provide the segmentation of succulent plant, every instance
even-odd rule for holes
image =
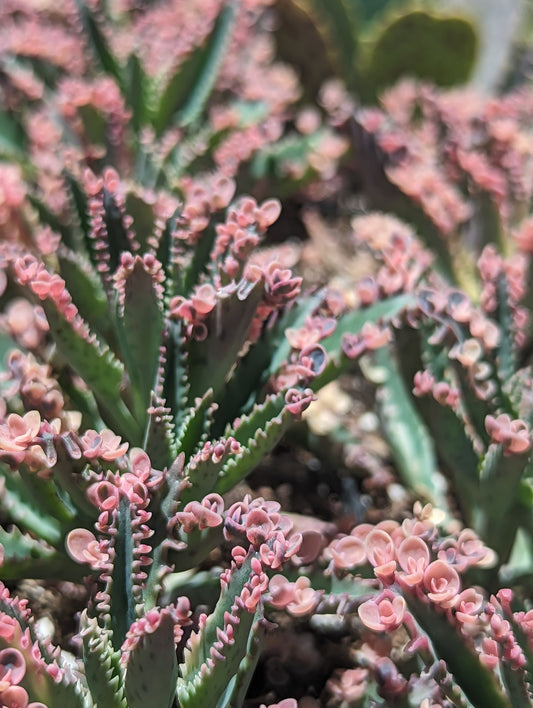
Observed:
[[[360,214],[352,223],[357,247],[377,257],[374,271],[342,292],[330,288],[308,288],[292,269],[290,249],[264,247],[268,228],[279,218],[281,205],[272,195],[292,193],[315,181],[315,195],[330,194],[347,136],[332,129],[347,122],[354,103],[337,83],[324,86],[321,112],[296,106],[298,87],[294,74],[274,59],[266,1],[176,3],[67,2],[59,9],[46,4],[38,11],[25,0],[11,0],[0,8],[0,347],[5,361],[0,378],[0,701],[3,705],[135,708],[148,702],[170,708],[238,706],[280,700],[270,707],[295,708],[285,691],[250,698],[250,681],[272,636],[282,638],[288,616],[331,642],[352,647],[328,677],[321,699],[331,706],[530,706],[532,525],[530,372],[528,365],[529,221],[523,221],[515,237],[519,257],[500,256],[486,224],[499,225],[500,245],[508,244],[528,184],[486,143],[484,149],[511,184],[505,198],[496,200],[499,171],[479,174],[479,163],[459,150],[451,156],[491,198],[477,265],[465,281],[422,200],[419,240],[413,229],[390,215]],[[245,480],[297,421],[303,419],[322,387],[357,369],[373,386],[385,436],[400,480],[418,501],[402,521],[362,522],[355,514],[332,522],[282,512],[281,504],[246,487]],[[57,637],[31,610],[29,578],[45,585],[61,581],[85,588],[73,643]],[[377,111],[357,115],[357,125],[387,146]],[[528,99],[503,101],[503,111],[522,113]],[[302,706],[316,707],[317,699],[298,689]],[[381,176],[394,181],[394,165],[380,163]],[[443,117],[428,100],[430,118],[438,123]],[[285,650],[299,644],[296,632]]]

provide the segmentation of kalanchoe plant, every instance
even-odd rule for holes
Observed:
[[[264,347],[268,365],[274,348],[285,368],[285,380],[269,392],[261,371],[250,367],[259,338],[284,335],[275,322],[298,296],[301,280],[273,261],[262,265],[247,258],[280,210],[273,200],[258,206],[252,198],[241,198],[216,225],[210,217],[228,204],[234,191],[230,180],[221,177],[204,190],[197,186],[180,212],[149,238],[128,228],[118,176],[108,168],[102,179],[86,175],[90,228],[87,254],[75,254],[50,231],[31,250],[4,243],[3,264],[14,294],[26,294],[36,307],[27,329],[35,328],[35,337],[8,355],[0,440],[3,462],[3,504],[15,526],[1,531],[4,578],[93,576],[97,583],[91,604],[81,619],[85,679],[72,682],[46,646],[24,656],[20,651],[35,641],[29,612],[4,590],[2,610],[9,628],[4,637],[6,668],[11,645],[21,669],[7,674],[7,683],[52,706],[68,700],[70,705],[143,705],[149,696],[159,705],[215,704],[226,705],[242,699],[256,660],[264,627],[262,604],[270,569],[277,570],[299,549],[301,539],[276,503],[247,497],[227,507],[221,495],[236,485],[274,444],[292,418],[301,414],[313,398],[309,383],[324,366],[324,350],[315,343],[292,355],[288,342]],[[189,600],[183,596],[162,608],[161,595],[166,575],[193,568],[224,540],[234,558],[221,576],[221,596],[212,614],[192,618]],[[39,663],[46,665],[40,685],[30,683]],[[16,340],[15,315],[12,311],[5,326]],[[181,646],[179,677],[174,646]],[[197,218],[201,209],[205,222],[199,230]],[[101,664],[107,668],[102,682]]]
[[[382,303],[374,310],[350,313],[338,298],[324,294],[300,298],[301,279],[274,261],[254,253],[266,229],[280,214],[275,199],[259,205],[249,196],[231,202],[234,186],[226,176],[192,184],[182,208],[147,236],[125,212],[123,185],[110,167],[101,178],[88,171],[78,188],[88,203],[86,250],[75,253],[49,228],[39,229],[30,248],[17,242],[4,242],[1,256],[8,300],[4,328],[20,346],[7,355],[0,442],[3,465],[3,507],[12,525],[1,530],[4,580],[28,577],[78,579],[85,575],[95,581],[90,607],[82,614],[83,668],[75,669],[76,681],[46,645],[20,657],[21,673],[10,673],[11,683],[50,706],[68,696],[73,705],[140,705],[157,695],[158,705],[208,705],[238,705],[245,695],[264,633],[263,600],[269,577],[300,551],[302,538],[275,502],[247,497],[228,506],[221,495],[235,487],[275,444],[291,421],[302,413],[313,399],[312,383],[322,374],[328,379],[343,367],[332,359],[329,364],[322,340],[339,355],[338,339],[331,339],[340,313],[342,326],[354,330],[366,320],[398,314],[407,304],[405,296]],[[220,597],[211,615],[192,616],[189,598],[179,595],[179,573],[196,568],[221,542],[231,553],[231,564],[222,572]],[[5,590],[2,609],[10,628],[4,643],[20,653],[19,635],[38,641],[29,612]],[[39,665],[46,665],[41,686],[29,681]],[[173,579],[170,596],[164,589],[170,575]],[[149,656],[166,656],[155,666]]]
[[[331,134],[316,110],[293,112],[298,89],[293,73],[275,62],[263,21],[266,2],[196,2],[177,12],[178,3],[78,2],[37,12],[23,0],[2,5],[0,86],[4,108],[0,115],[0,281],[4,362],[0,383],[1,568],[0,605],[0,702],[4,705],[133,708],[151,703],[171,708],[243,706],[258,662],[283,612],[325,637],[347,637],[351,650],[324,681],[323,701],[330,706],[528,706],[533,636],[529,599],[532,535],[528,340],[525,326],[531,304],[526,282],[529,222],[517,234],[518,259],[484,244],[477,270],[471,267],[469,296],[458,289],[453,260],[430,231],[420,233],[435,249],[442,274],[433,271],[434,256],[405,224],[379,214],[355,219],[354,234],[382,262],[349,293],[303,290],[302,278],[288,267],[285,250],[261,249],[264,236],[281,212],[278,200],[234,195],[251,175],[276,178],[272,193],[283,193],[319,176],[330,179],[346,139]],[[407,489],[442,508],[416,503],[412,517],[370,524],[283,514],[278,500],[250,493],[243,481],[309,407],[320,389],[357,365],[376,390],[376,401],[399,475]],[[24,596],[28,579],[82,583],[87,595],[71,655],[34,616]],[[516,199],[530,196],[513,169],[498,150],[492,156],[514,186],[496,202],[503,245],[514,223]],[[353,105],[337,84],[328,84],[320,96],[326,113],[336,125],[345,121]],[[451,157],[480,182],[479,159],[458,150]],[[296,701],[281,690],[254,700],[278,700],[280,708],[294,708]],[[496,173],[480,170],[491,197],[499,196]],[[278,142],[290,117],[298,131]],[[300,705],[315,708],[318,701],[306,695]]]

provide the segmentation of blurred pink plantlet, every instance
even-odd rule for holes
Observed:
[[[327,688],[334,698],[344,703],[341,704],[350,706],[358,701],[364,696],[368,686],[367,680],[369,676],[368,670],[363,668],[355,668],[353,669],[343,669],[337,670],[327,683]]]
[[[334,567],[339,570],[352,568],[365,563],[367,559],[364,544],[362,540],[352,535],[342,537],[331,542],[327,549],[327,553],[332,559]]]
[[[382,582],[386,582],[394,575],[397,566],[396,561],[396,552],[393,540],[388,533],[380,529],[374,529],[366,536],[365,543],[365,549],[368,560],[374,568],[374,573]]]
[[[41,307],[35,307],[25,299],[18,298],[11,301],[6,308],[3,318],[3,325],[9,333],[20,345],[26,349],[32,350],[39,346],[49,328],[47,320]]]
[[[286,698],[279,702],[274,704],[269,704],[267,707],[265,704],[261,704],[260,708],[298,708],[298,701],[293,698]]]
[[[17,648],[6,648],[0,651],[0,701],[3,708],[47,708],[44,704],[35,702],[29,703],[28,693],[22,686],[18,685],[23,679],[26,673],[26,663],[23,655]]]
[[[32,410],[27,413],[23,416],[13,413],[9,415],[4,423],[0,424],[0,449],[9,452],[19,452],[25,450],[38,435],[41,423],[41,418],[38,411]]]
[[[487,431],[491,437],[491,441],[502,444],[504,448],[505,454],[520,454],[525,452],[530,449],[531,444],[529,428],[525,422],[519,419],[513,421],[508,414],[502,414],[496,417],[488,414],[485,420],[485,426]]]

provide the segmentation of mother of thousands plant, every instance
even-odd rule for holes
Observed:
[[[527,510],[530,468],[529,408],[516,391],[528,380],[517,359],[520,286],[490,250],[479,267],[487,295],[481,313],[458,290],[446,290],[430,271],[431,256],[399,222],[365,239],[383,257],[383,268],[356,286],[356,303],[333,290],[303,293],[301,278],[259,245],[281,210],[276,199],[233,198],[237,183],[267,164],[291,186],[319,173],[325,157],[329,169],[345,144],[326,130],[304,130],[274,148],[296,95],[291,73],[275,64],[260,24],[265,2],[197,2],[178,16],[173,2],[134,7],[127,3],[73,3],[38,13],[22,0],[3,5],[2,62],[0,271],[5,362],[1,378],[0,439],[2,585],[0,589],[0,702],[6,706],[155,707],[241,707],[273,620],[285,612],[323,633],[352,639],[350,665],[335,672],[326,685],[330,706],[530,706],[528,676],[532,666],[533,612],[521,587],[498,589],[521,525],[530,544]],[[407,411],[409,434],[427,442],[424,414],[437,443],[439,461],[469,529],[417,501],[412,518],[331,530],[313,518],[284,515],[278,502],[242,493],[242,481],[313,401],[316,391],[351,367],[356,359],[371,378],[376,363],[389,372],[380,394],[397,456],[405,452],[405,437],[389,422]],[[29,578],[84,581],[90,598],[80,617],[75,656],[55,645],[33,617],[19,581]],[[430,411],[417,412],[397,383],[420,358],[425,369],[414,378],[415,393],[429,396]],[[437,502],[431,465],[417,491]],[[495,490],[509,514],[494,523]],[[416,342],[417,359],[402,359],[404,341]],[[384,348],[393,338],[398,341],[397,366]],[[505,343],[494,334],[506,325],[514,336]],[[496,349],[487,369],[475,365]],[[297,702],[287,697],[277,705],[289,708]],[[104,75],[90,70],[97,59]],[[269,76],[258,84],[258,67]],[[318,704],[308,695],[300,705]]]

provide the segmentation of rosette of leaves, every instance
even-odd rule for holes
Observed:
[[[84,673],[79,700],[134,708],[157,689],[161,704],[171,705],[178,690],[180,705],[188,706],[226,689],[219,705],[240,705],[254,668],[263,631],[262,600],[270,573],[297,551],[299,541],[269,501],[262,506],[246,499],[225,511],[222,495],[235,488],[276,443],[290,424],[312,401],[313,391],[352,365],[343,350],[343,332],[357,333],[364,324],[398,317],[413,302],[408,294],[384,299],[372,306],[351,310],[337,302],[335,317],[326,293],[302,296],[300,278],[256,251],[268,226],[279,216],[279,204],[273,199],[258,205],[249,197],[231,202],[234,186],[225,176],[190,182],[182,204],[168,217],[168,205],[124,184],[110,168],[100,178],[87,172],[82,183],[72,183],[79,215],[59,234],[28,221],[31,243],[5,243],[1,259],[9,280],[3,297],[6,308],[23,297],[37,308],[42,335],[8,355],[4,380],[5,413],[0,427],[3,525],[1,532],[4,578],[14,581],[26,577],[77,579],[87,573],[96,584],[82,626]],[[191,617],[185,598],[165,607],[165,581],[172,575],[172,597],[179,597],[180,572],[192,573],[221,543],[235,558],[225,575],[219,601],[209,618]],[[47,702],[60,699],[46,684],[48,693],[35,691],[35,698]],[[32,625],[27,616],[14,617],[22,633]],[[175,644],[181,649],[180,680],[176,679]],[[288,328],[301,333],[298,344],[284,336]],[[19,333],[5,322],[8,333],[19,342]],[[11,616],[7,594],[1,610]],[[153,656],[157,657],[158,673],[151,672]]]

